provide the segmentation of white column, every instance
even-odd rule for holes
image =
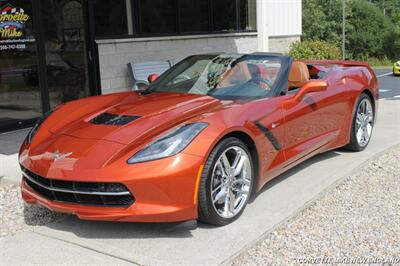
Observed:
[[[268,3],[266,3],[270,0],[257,0],[257,21],[258,43],[258,51],[261,52],[268,52],[269,50],[269,37],[268,32],[267,13]]]

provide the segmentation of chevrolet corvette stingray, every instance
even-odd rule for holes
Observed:
[[[40,204],[56,212],[70,213],[87,220],[158,222],[182,221],[193,219],[215,225],[229,224],[240,216],[251,198],[270,180],[314,155],[341,147],[354,151],[363,151],[370,141],[376,115],[379,96],[377,78],[367,63],[351,61],[297,61],[288,56],[269,53],[247,54],[210,54],[189,56],[158,77],[151,75],[149,86],[143,90],[95,96],[72,101],[57,107],[40,119],[30,131],[20,149],[19,160],[22,171],[22,197],[27,203]]]

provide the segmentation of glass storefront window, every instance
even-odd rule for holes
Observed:
[[[23,124],[42,115],[41,106],[41,97],[38,79],[38,68],[36,48],[36,41],[34,36],[33,13],[31,2],[24,0],[12,0],[8,1],[0,1],[0,132],[12,127],[17,124],[23,125]]]
[[[120,37],[141,37],[174,35],[189,34],[200,34],[222,32],[256,31],[256,0],[117,0],[112,2],[112,6],[107,0],[94,0],[94,5],[96,36],[98,38],[113,38],[117,35]]]
[[[63,1],[41,0],[42,13],[44,24],[44,36],[46,56],[46,60],[50,105],[54,107],[61,103],[83,97],[89,95],[89,89],[87,69],[85,39],[82,4],[82,0],[69,0]]]
[[[140,0],[139,13],[141,34],[148,35],[148,34],[173,33],[177,32],[176,25],[176,6],[175,0]]]
[[[112,0],[114,1],[106,0],[94,0],[93,2],[95,21],[95,32],[96,36],[104,36],[127,35],[128,33],[127,8],[126,4],[127,0]]]
[[[237,26],[236,20],[237,22],[236,13],[236,1],[234,0],[214,0],[213,3],[213,21],[214,29],[212,30],[219,31],[235,31],[237,30]]]
[[[203,0],[182,0],[179,2],[180,8],[180,30],[183,32],[205,32],[209,30],[208,2]]]
[[[240,0],[240,30],[252,31],[256,30],[256,0]]]

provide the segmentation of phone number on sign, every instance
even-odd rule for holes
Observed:
[[[26,44],[9,44],[5,45],[0,45],[0,50],[7,50],[20,49],[24,49],[26,48]]]

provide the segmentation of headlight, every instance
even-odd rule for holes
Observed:
[[[177,128],[160,137],[151,143],[146,146],[131,157],[128,161],[128,163],[135,163],[142,162],[159,159],[175,155],[180,152],[189,145],[194,138],[204,129],[208,126],[208,123],[199,122],[197,123],[187,124]]]
[[[49,110],[51,111],[46,112],[43,116],[38,119],[37,120],[34,125],[28,133],[25,140],[26,142],[26,144],[30,144],[37,131],[40,126],[45,120],[53,111],[54,110]]]
[[[395,65],[396,67],[400,67],[400,62],[396,62]]]

